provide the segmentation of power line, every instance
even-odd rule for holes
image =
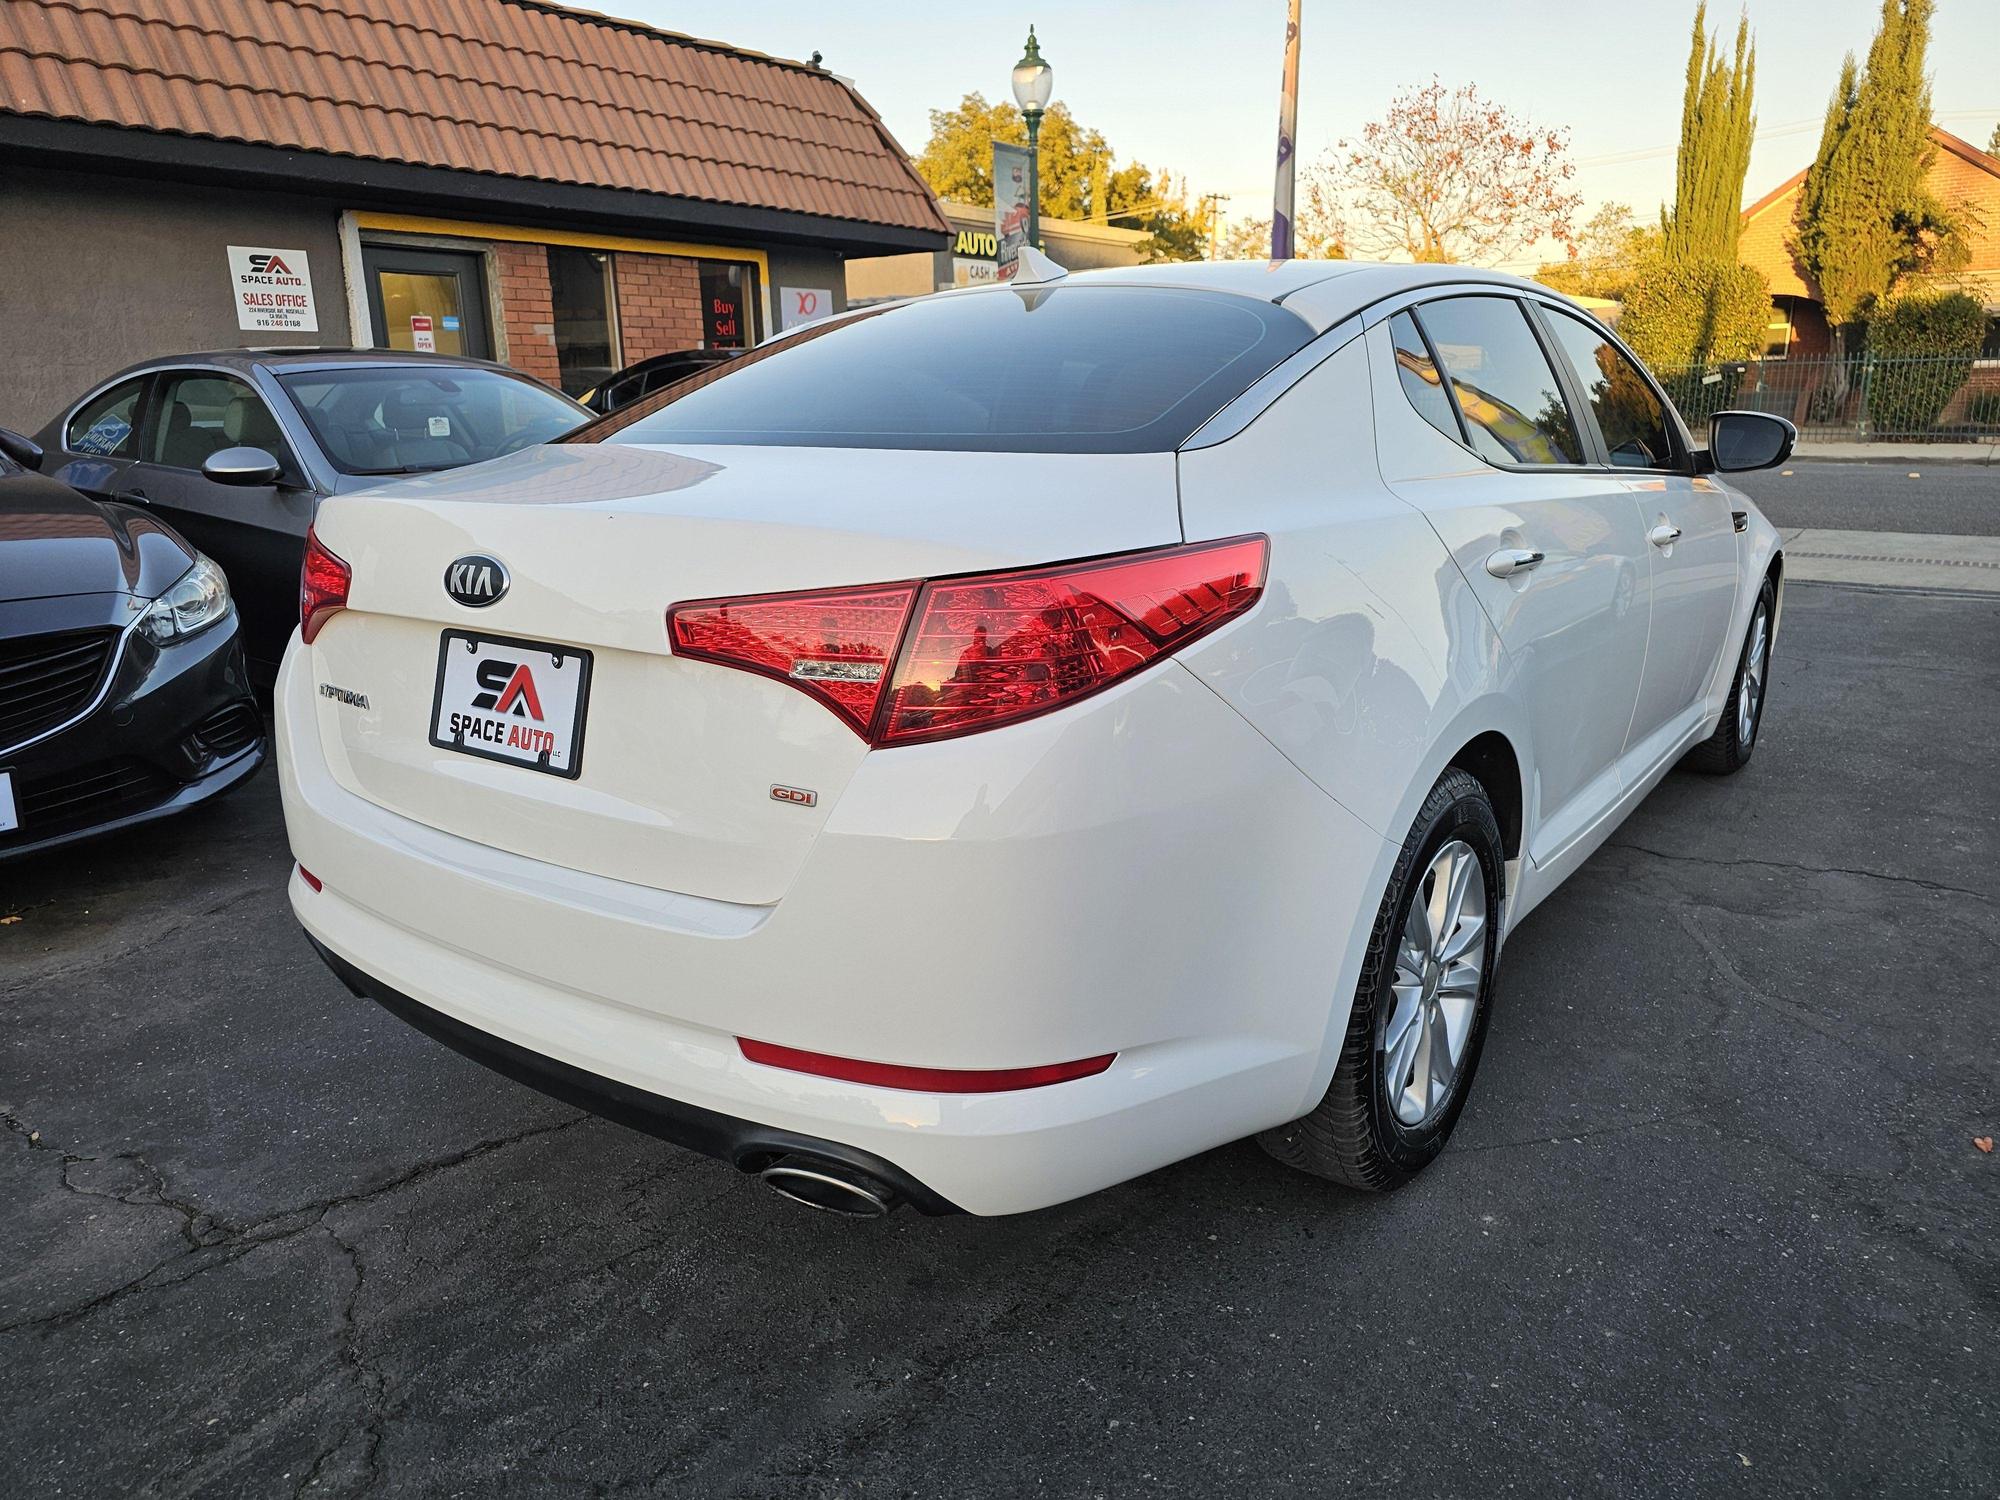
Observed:
[[[1628,163],[1641,160],[1662,158],[1675,154],[1679,148],[1677,144],[1608,154],[1576,160],[1574,165],[1580,169]],[[1753,139],[1757,142],[1803,133],[1822,125],[1822,119],[1814,118],[1777,125],[1758,132]],[[2000,106],[1992,109],[1940,112],[1933,115],[1934,121],[1975,119],[1986,119],[2000,114]]]

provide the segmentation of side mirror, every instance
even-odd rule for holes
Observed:
[[[249,446],[239,446],[216,451],[203,463],[201,471],[205,478],[215,483],[243,487],[268,486],[276,483],[281,473],[281,467],[277,459],[265,449]]]
[[[1722,411],[1711,418],[1707,469],[1720,472],[1740,472],[1768,468],[1781,463],[1792,454],[1798,432],[1789,420],[1767,413],[1740,411]]]
[[[14,431],[0,428],[0,453],[26,469],[37,471],[41,469],[44,458],[44,450],[32,440]]]

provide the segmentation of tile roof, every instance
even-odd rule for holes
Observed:
[[[1945,203],[1957,207],[1964,216],[1969,262],[1957,273],[1940,273],[1940,282],[1961,282],[1989,297],[2000,297],[2000,160],[1933,124],[1928,135],[1940,149],[1929,170],[1927,184]],[[1807,169],[1802,169],[1741,211],[1740,259],[1765,273],[1773,295],[1788,295],[1820,300],[1819,290],[1799,262],[1791,243]]]
[[[941,210],[886,128],[853,88],[824,70],[539,0],[0,0],[0,111],[557,183],[612,188],[926,231],[948,232]]]

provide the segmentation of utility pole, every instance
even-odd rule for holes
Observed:
[[[1207,207],[1208,236],[1211,262],[1218,259],[1219,231],[1220,217],[1219,205],[1231,201],[1228,194],[1211,192],[1203,195],[1201,200]]]

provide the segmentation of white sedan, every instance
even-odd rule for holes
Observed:
[[[1026,280],[857,312],[809,327],[543,448],[326,502],[318,514],[276,710],[295,913],[343,980],[431,1034],[521,1081],[733,1163],[818,1208],[1007,1214],[1069,1200],[1248,1134],[1297,1167],[1359,1188],[1397,1187],[1442,1150],[1472,1086],[1505,939],[1677,763],[1734,772],[1755,748],[1783,586],[1777,533],[1717,472],[1781,462],[1794,435],[1777,417],[1725,412],[1698,448],[1655,383],[1604,328],[1535,284],[1463,269],[1343,263],[1181,265],[1065,276],[1038,260]]]

